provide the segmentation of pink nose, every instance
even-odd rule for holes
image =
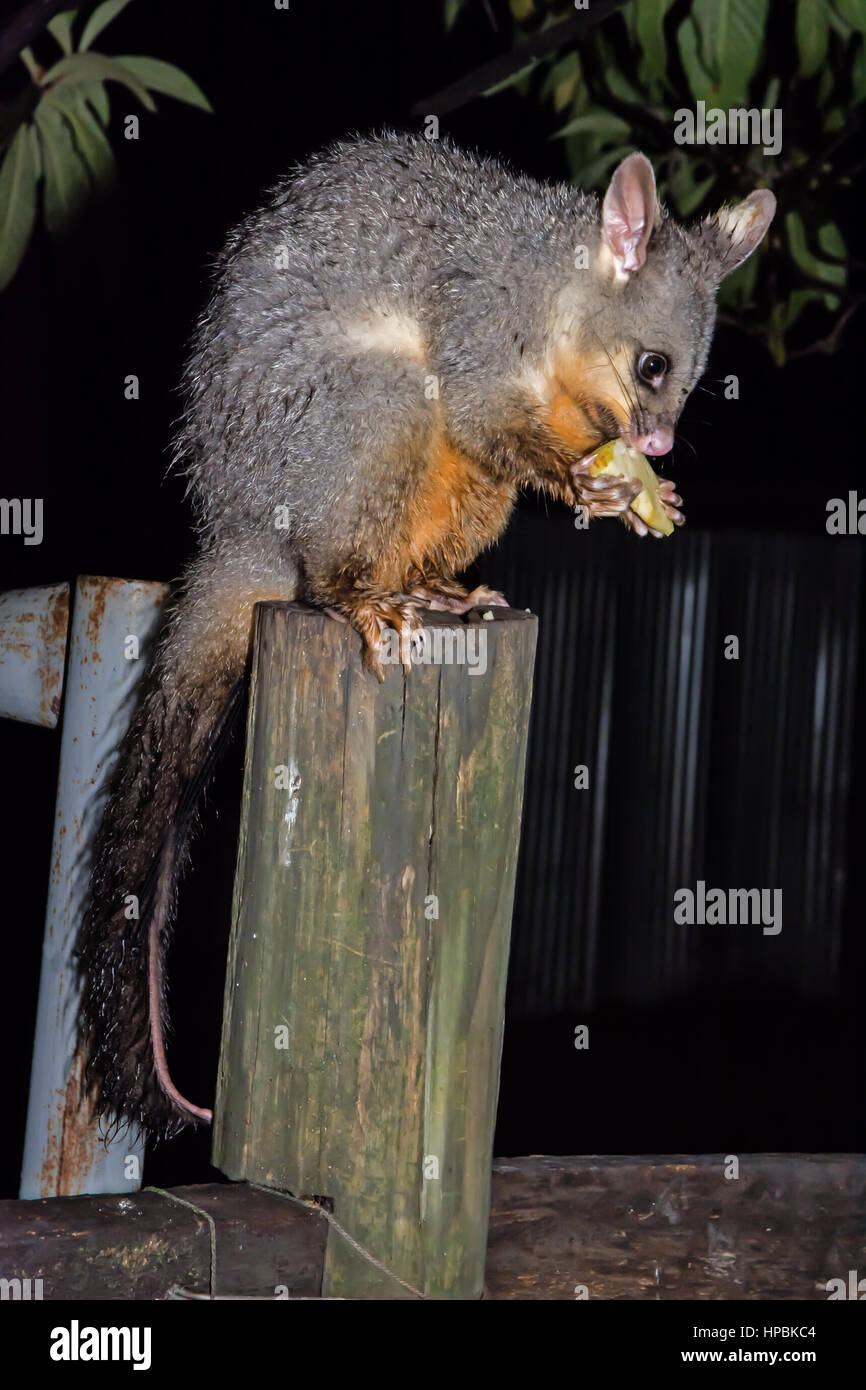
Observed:
[[[636,450],[646,455],[652,455],[656,456],[666,454],[672,449],[674,438],[673,429],[667,425],[656,425],[650,432],[640,435],[631,436],[629,442]]]

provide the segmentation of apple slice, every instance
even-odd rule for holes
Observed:
[[[639,480],[642,485],[642,490],[630,505],[648,526],[668,537],[674,530],[674,525],[662,506],[658,490],[658,480],[646,457],[619,438],[605,444],[592,455],[589,461],[589,472],[593,477],[602,474],[619,476]]]

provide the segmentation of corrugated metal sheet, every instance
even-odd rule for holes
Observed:
[[[862,566],[856,539],[683,531],[665,543],[640,542],[614,526],[575,532],[563,518],[526,516],[478,569],[516,604],[533,608],[541,620],[510,978],[511,1017],[545,1016],[607,1003],[647,1003],[735,986],[829,997],[838,989]],[[674,922],[674,892],[699,880],[718,888],[782,888],[783,928],[779,936],[764,935],[759,925],[682,926]],[[590,767],[590,790],[574,789],[576,764]],[[725,638],[739,637],[739,660],[724,659]]]

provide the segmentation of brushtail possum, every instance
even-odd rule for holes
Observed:
[[[775,212],[774,195],[763,189],[693,226],[677,225],[659,206],[650,161],[634,152],[618,166],[602,201],[566,185],[548,186],[442,143],[391,133],[336,145],[275,187],[264,206],[232,232],[217,264],[211,299],[199,320],[183,379],[185,405],[174,456],[187,475],[198,524],[198,550],[181,580],[120,756],[97,844],[80,954],[85,980],[82,1027],[97,1107],[165,1136],[211,1115],[183,1098],[171,1082],[164,1046],[164,951],[199,791],[239,700],[257,601],[301,598],[324,607],[358,630],[368,666],[379,672],[378,642],[385,626],[419,626],[425,604],[461,612],[499,596],[462,585],[458,576],[504,529],[520,488],[531,487],[595,517],[617,516],[642,536],[650,528],[631,507],[641,482],[591,471],[587,461],[598,446],[617,438],[650,457],[670,451],[676,421],[706,362],[718,282],[757,248]],[[673,483],[659,481],[659,499],[672,522],[683,521]],[[139,900],[138,918],[126,915],[130,894]]]

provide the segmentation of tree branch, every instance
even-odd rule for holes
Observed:
[[[839,349],[843,332],[848,322],[856,311],[863,306],[864,300],[858,299],[851,303],[839,317],[830,333],[825,337],[805,347],[797,349],[787,354],[787,360],[791,361],[814,354],[832,355]]]
[[[535,60],[548,56],[572,38],[581,38],[599,23],[624,6],[627,0],[594,0],[592,8],[580,11],[570,18],[537,33],[507,53],[498,56],[470,72],[437,93],[424,98],[413,105],[410,114],[417,116],[446,114],[457,109]]]

